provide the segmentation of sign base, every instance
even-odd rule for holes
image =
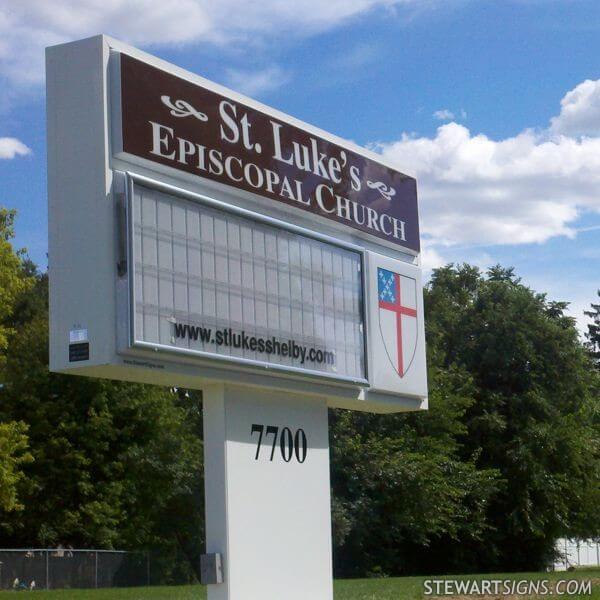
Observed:
[[[226,385],[217,385],[204,388],[204,440],[206,519],[206,552],[221,554],[224,583],[208,585],[208,600],[333,600],[332,572],[328,420],[326,401],[280,392]]]

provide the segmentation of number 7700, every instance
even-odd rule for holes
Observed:
[[[294,435],[289,427],[284,427],[280,430],[279,426],[257,424],[253,424],[251,428],[251,437],[258,433],[257,444],[255,456],[255,460],[259,460],[264,436],[267,447],[267,452],[269,452],[268,446],[270,445],[270,453],[269,460],[273,461],[278,441],[280,450],[281,457],[286,463],[290,462],[294,455],[299,464],[305,462],[307,455],[307,438],[303,429],[297,429]],[[268,440],[269,436],[273,438]]]

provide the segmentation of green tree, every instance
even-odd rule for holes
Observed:
[[[24,251],[15,252],[11,242],[14,237],[14,220],[16,215],[15,211],[0,207],[0,376],[3,367],[9,336],[13,330],[10,323],[16,303],[21,295],[33,283],[27,268]]]
[[[23,506],[18,502],[18,489],[24,477],[22,469],[23,465],[31,461],[32,457],[28,452],[28,440],[26,435],[27,427],[22,423],[8,422],[10,423],[0,423],[0,509],[7,513],[22,510]]]
[[[449,266],[435,271],[425,291],[426,327],[430,398],[429,412],[380,416],[340,411],[331,412],[331,436],[335,567],[338,574],[349,575],[539,569],[553,556],[555,539],[564,535],[592,537],[600,532],[600,432],[599,377],[579,339],[573,320],[565,315],[566,303],[554,302],[524,286],[509,268],[493,267],[485,276],[474,266]]]
[[[3,375],[9,338],[13,332],[12,321],[17,303],[22,294],[31,286],[33,281],[24,251],[15,252],[11,242],[14,237],[14,227],[15,211],[0,207],[0,391],[4,386]],[[20,510],[22,507],[18,499],[19,488],[24,478],[22,466],[31,460],[31,456],[27,451],[28,443],[25,424],[11,421],[3,422],[0,418],[0,509],[7,513]]]
[[[499,473],[493,468],[477,468],[477,453],[465,459],[458,440],[467,431],[461,420],[473,402],[473,386],[468,375],[459,369],[438,370],[433,364],[430,369],[430,410],[425,413],[409,415],[371,415],[347,411],[334,411],[331,416],[331,446],[332,464],[334,548],[336,574],[349,576],[412,573],[431,568],[430,556],[434,553],[441,540],[453,540],[457,544],[482,542],[487,533],[486,504],[499,487]],[[444,569],[452,568],[453,560],[446,560]]]
[[[34,287],[24,292],[16,304],[5,362],[4,386],[0,390],[0,419],[26,422],[34,462],[23,467],[27,479],[20,499],[25,508],[16,520],[0,513],[0,529],[4,543],[20,546],[67,544],[78,547],[146,549],[160,546],[163,553],[188,557],[187,575],[196,566],[202,535],[202,454],[200,397],[183,396],[165,388],[49,373],[48,366],[47,276],[41,275],[36,278]],[[175,578],[183,566],[172,559],[163,562],[164,579]],[[195,544],[190,543],[192,527]]]
[[[597,366],[600,368],[600,303],[591,303],[591,309],[583,313],[590,318],[592,322],[587,325],[588,330],[585,335],[587,341],[586,345]],[[600,290],[598,290],[597,294],[600,298]]]
[[[597,422],[598,409],[597,374],[591,367],[589,357],[580,343],[573,319],[564,314],[566,303],[548,301],[545,295],[533,292],[516,278],[512,269],[492,267],[485,278],[476,268],[464,265],[459,267],[449,266],[435,271],[426,295],[429,353],[442,368],[462,368],[471,376],[475,390],[474,401],[464,415],[465,433],[458,434],[464,459],[477,456],[477,467],[498,469],[505,483],[491,498],[487,508],[488,533],[484,543],[473,547],[471,562],[478,569],[530,569],[543,567],[552,556],[555,538],[565,535],[597,535],[599,525],[598,498],[600,466],[600,437]]]

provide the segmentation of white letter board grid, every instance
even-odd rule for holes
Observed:
[[[135,341],[196,352],[215,354],[315,371],[345,378],[366,379],[365,370],[361,257],[359,252],[209,206],[134,182],[132,202],[133,234],[133,307],[135,326]],[[248,336],[289,344],[291,340],[306,350],[305,359],[274,352],[270,353],[235,346],[242,331]],[[176,325],[181,333],[184,325],[210,330],[210,341],[201,341],[201,335],[176,335]],[[218,345],[216,331],[226,332],[230,343]],[[312,349],[314,360],[309,360]]]

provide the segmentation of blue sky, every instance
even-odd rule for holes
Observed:
[[[378,151],[401,170],[418,177],[426,267],[434,267],[449,261],[466,261],[485,267],[497,262],[514,266],[524,281],[553,298],[572,302],[572,312],[583,328],[582,310],[593,300],[600,281],[600,3],[595,0],[328,0],[242,2],[238,0],[102,0],[0,0],[0,205],[18,208],[17,245],[27,247],[32,258],[45,269],[47,236],[43,46],[103,32],[128,41],[174,63],[243,92],[296,117]]]

